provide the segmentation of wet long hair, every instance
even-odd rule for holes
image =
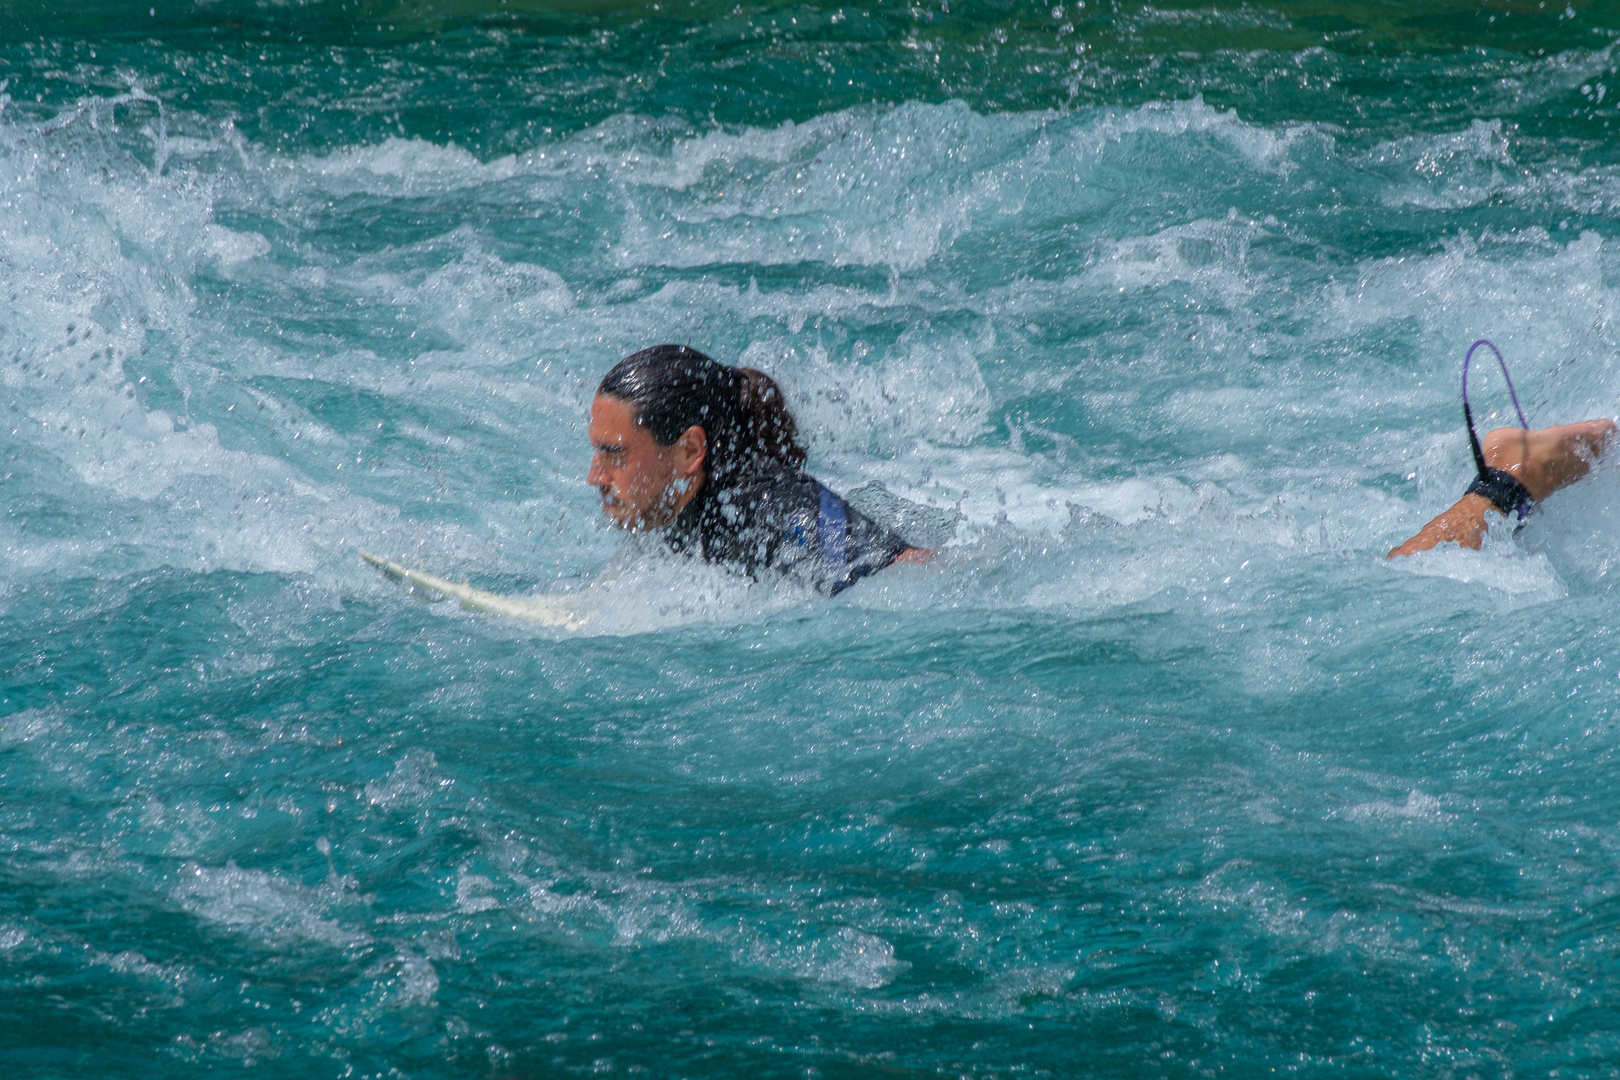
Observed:
[[[596,391],[631,404],[639,422],[661,446],[672,445],[690,426],[702,427],[707,437],[705,468],[710,475],[724,482],[751,471],[780,467],[792,471],[802,470],[807,454],[799,443],[797,426],[775,381],[759,370],[726,366],[685,345],[663,344],[644,349],[624,358],[605,375]]]

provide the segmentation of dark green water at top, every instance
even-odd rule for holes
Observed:
[[[949,3],[735,4],[698,0],[664,3],[250,3],[224,0],[207,4],[91,3],[63,13],[58,5],[11,3],[5,66],[20,110],[35,96],[56,108],[86,92],[117,90],[133,75],[153,92],[204,115],[230,115],[254,142],[294,151],[399,135],[455,142],[486,156],[526,149],[548,133],[574,131],[623,112],[677,117],[685,122],[773,126],[863,104],[958,100],[986,112],[1130,105],[1196,95],[1260,124],[1301,121],[1339,125],[1355,136],[1381,138],[1454,128],[1471,117],[1510,115],[1526,138],[1604,142],[1616,109],[1579,95],[1529,102],[1526,92],[1549,78],[1548,57],[1603,48],[1615,35],[1616,5],[1339,3],[1274,5]]]

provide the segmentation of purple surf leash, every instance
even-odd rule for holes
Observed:
[[[1534,508],[1534,502],[1528,490],[1510,473],[1487,466],[1473,420],[1467,393],[1467,379],[1470,363],[1475,352],[1482,346],[1488,347],[1496,356],[1521,426],[1528,432],[1529,426],[1521,407],[1504,358],[1495,345],[1487,339],[1479,339],[1469,349],[1464,360],[1462,378],[1462,396],[1464,416],[1478,475],[1466,492],[1484,496],[1505,515],[1516,514],[1521,524]]]
[[[1462,400],[1464,415],[1473,454],[1480,477],[1487,476],[1488,470],[1472,417],[1468,396],[1468,371],[1474,353],[1482,346],[1488,347],[1496,356],[1521,426],[1526,430],[1530,428],[1521,407],[1504,358],[1498,348],[1488,339],[1480,339],[1473,343],[1465,356],[1462,373]]]

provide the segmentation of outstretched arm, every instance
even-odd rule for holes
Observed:
[[[1482,442],[1487,466],[1511,474],[1537,502],[1584,476],[1605,449],[1616,430],[1615,423],[1605,418],[1529,431],[1511,428],[1493,429]],[[1421,531],[1388,553],[1388,557],[1411,555],[1449,541],[1475,550],[1480,549],[1486,529],[1485,514],[1495,506],[1482,495],[1467,494],[1425,526]]]

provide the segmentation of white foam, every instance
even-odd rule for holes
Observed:
[[[1352,821],[1388,819],[1401,820],[1418,820],[1441,823],[1453,820],[1456,816],[1444,811],[1438,798],[1413,790],[1402,803],[1394,803],[1384,800],[1374,800],[1353,805],[1343,812],[1345,818]]]
[[[1475,120],[1464,131],[1444,134],[1410,136],[1382,144],[1366,156],[1370,165],[1388,168],[1396,164],[1413,174],[1410,179],[1385,190],[1381,197],[1388,206],[1397,207],[1410,205],[1430,209],[1457,209],[1476,206],[1493,197],[1520,187],[1526,178],[1512,157],[1510,140],[1503,134],[1501,120]]]
[[[1506,542],[1498,542],[1486,555],[1448,544],[1412,556],[1390,560],[1389,565],[1393,571],[1422,576],[1442,577],[1465,583],[1485,586],[1503,593],[1540,602],[1561,599],[1568,594],[1567,588],[1544,554],[1524,554]]]
[[[9,749],[19,744],[33,742],[40,739],[61,726],[61,722],[54,710],[41,708],[22,710],[0,719],[0,746]]]
[[[387,999],[389,1005],[396,1008],[409,1007],[433,1007],[440,985],[440,979],[432,962],[426,957],[402,956]]]
[[[232,860],[222,867],[208,868],[192,862],[181,867],[169,895],[185,909],[204,921],[251,934],[277,944],[309,942],[351,949],[369,944],[373,938],[363,929],[348,927],[325,914],[332,904],[353,902],[352,884],[345,880],[335,880],[315,890],[266,872],[239,868]]]
[[[977,115],[959,103],[841,111],[803,123],[694,133],[667,122],[624,116],[514,156],[483,162],[463,149],[404,139],[291,159],[246,144],[227,124],[162,135],[163,171],[150,171],[76,113],[48,131],[13,131],[0,151],[0,248],[10,300],[0,337],[0,380],[15,397],[17,434],[71,469],[86,504],[140,508],[133,531],[65,540],[6,536],[7,565],[27,574],[83,566],[122,544],[139,562],[308,575],[387,597],[341,541],[381,548],[440,574],[546,567],[562,583],[599,565],[619,539],[596,523],[584,474],[583,414],[593,380],[617,354],[694,326],[721,325],[719,352],[778,374],[811,442],[813,468],[838,489],[879,481],[894,495],[960,516],[953,542],[974,567],[1005,557],[1024,567],[1021,601],[1035,605],[1131,603],[1197,581],[1223,549],[1226,569],[1263,550],[1381,552],[1446,502],[1467,468],[1460,432],[1411,427],[1410,416],[1453,401],[1450,351],[1484,327],[1509,352],[1538,422],[1599,413],[1620,394],[1620,379],[1600,363],[1615,299],[1603,276],[1614,255],[1599,236],[1459,236],[1440,254],[1370,260],[1350,273],[1310,271],[1257,254],[1286,224],[1210,215],[1092,242],[1063,278],[974,282],[937,270],[957,242],[1025,237],[1094,211],[1088,178],[1146,139],[1249,181],[1298,185],[1304,171],[1341,168],[1332,134],[1312,127],[1255,125],[1197,100],[1067,114]],[[343,259],[279,249],[237,218],[269,215],[295,227],[303,210],[342,197],[576,199],[587,175],[618,191],[619,230],[602,249],[619,270],[606,285],[536,249],[521,258],[468,219],[410,245]],[[249,336],[200,305],[193,282],[212,273],[316,321],[347,309],[399,311],[437,343],[402,362],[356,343],[322,353]],[[726,617],[766,617],[803,601],[717,579],[674,580],[650,562],[591,591],[604,632],[634,632]],[[1004,411],[1001,401],[1027,393],[1070,395],[1095,413],[1123,413],[1222,445],[1210,456],[1130,469],[1131,447],[1108,452]],[[1510,169],[1501,129],[1486,125],[1389,144],[1349,163],[1359,168]],[[638,282],[661,267],[795,262],[884,268],[881,283],[761,288],[684,275],[647,294]],[[427,464],[331,424],[266,379],[302,381],[379,399]],[[1591,528],[1592,556],[1549,542],[1504,579],[1524,597],[1553,596],[1563,566],[1586,585],[1600,579],[1612,548]],[[1116,303],[1148,306],[1142,329],[1111,331],[1081,355],[1048,355],[1030,328]],[[1229,385],[1185,384],[1155,399],[1098,386],[1089,373],[1118,355],[1144,374],[1228,370]],[[1425,369],[1404,382],[1346,343],[1412,334]],[[261,422],[250,430],[221,415],[190,416],[192,391],[231,386]],[[544,482],[521,492],[484,486],[483,468],[504,451],[525,456]],[[398,511],[434,470],[444,470],[445,519]],[[128,365],[156,344],[168,397],[155,404]],[[1389,472],[1416,478],[1416,502],[1342,485]],[[1274,434],[1293,459],[1253,460],[1230,445]],[[1193,340],[1167,334],[1178,304],[1204,305]],[[1445,575],[1505,588],[1464,555]],[[1331,376],[1299,359],[1350,349]],[[1347,432],[1309,451],[1290,430]],[[554,522],[545,544],[528,540],[538,518]],[[1107,545],[1142,548],[1122,561]]]
[[[883,987],[911,965],[896,959],[893,945],[880,937],[845,927],[818,943],[821,947],[810,950],[813,954],[799,961],[794,967],[803,975],[821,981],[843,983],[858,989],[871,990]]]
[[[509,155],[487,163],[453,143],[441,146],[419,138],[390,137],[378,145],[340,149],[328,155],[290,160],[269,159],[272,191],[282,198],[293,196],[313,185],[334,196],[361,194],[390,197],[422,198],[508,180],[519,173],[517,158]]]
[[[456,906],[458,911],[467,914],[474,914],[499,908],[501,902],[493,896],[485,895],[485,891],[494,887],[494,882],[484,876],[462,872],[458,878],[456,889]]]
[[[1287,177],[1297,166],[1289,153],[1302,142],[1313,141],[1331,146],[1332,137],[1324,127],[1305,124],[1286,124],[1274,129],[1242,121],[1235,109],[1219,110],[1207,105],[1200,95],[1188,100],[1148,103],[1130,110],[1100,110],[1100,122],[1081,128],[1072,137],[1088,156],[1100,154],[1106,144],[1141,134],[1173,137],[1210,135],[1239,152],[1252,166]]]
[[[371,805],[387,808],[413,807],[427,801],[454,783],[453,779],[439,773],[435,756],[432,752],[421,750],[410,750],[400,757],[386,780],[369,782],[364,789],[365,798]]]
[[[271,249],[269,242],[259,233],[235,231],[216,224],[208,224],[204,229],[200,251],[226,268],[268,254]]]
[[[1152,235],[1115,242],[1087,273],[1095,276],[1103,287],[1115,286],[1121,290],[1156,288],[1178,282],[1205,289],[1228,304],[1239,305],[1253,294],[1259,283],[1250,276],[1245,265],[1250,244],[1261,231],[1259,224],[1240,220],[1234,214],[1222,221],[1200,220],[1164,229]]]

